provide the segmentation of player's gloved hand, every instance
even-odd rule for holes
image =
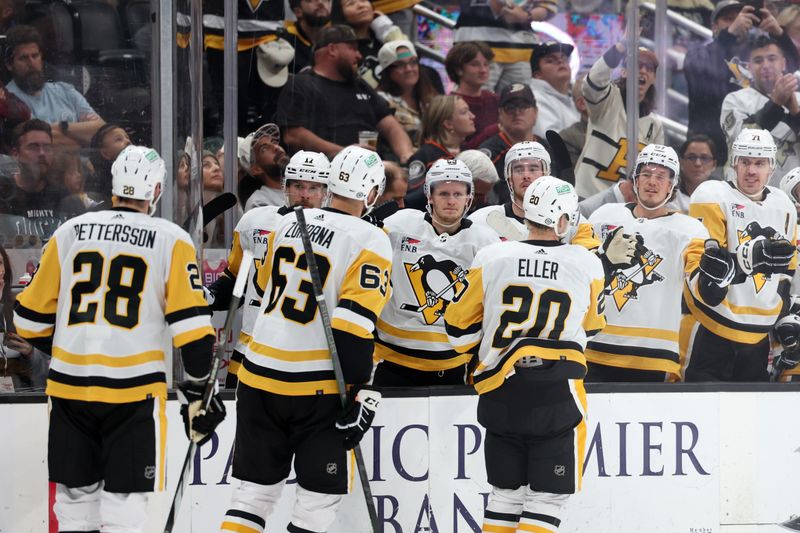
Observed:
[[[355,447],[360,441],[373,422],[374,417],[382,396],[380,392],[366,388],[361,388],[345,409],[342,412],[338,418],[335,425],[338,430],[343,433],[344,437],[345,448],[349,450]]]
[[[603,248],[605,256],[612,265],[632,265],[634,260],[637,242],[635,237],[622,232],[623,227],[618,227],[608,234],[603,244]]]
[[[213,306],[214,303],[216,298],[215,294],[209,290],[206,286],[202,286],[203,291],[204,295],[206,301],[209,306]]]
[[[760,273],[767,274],[788,272],[788,268],[796,250],[788,240],[783,239],[770,240],[760,236],[739,245],[736,252],[738,266],[747,276]]]
[[[201,409],[201,402],[205,386],[205,381],[198,381],[188,380],[179,383],[177,393],[181,406],[181,415],[183,419],[186,435],[200,446],[209,440],[217,427],[225,418],[226,410],[223,402],[218,393],[218,385],[215,381],[214,393],[207,410]]]
[[[705,249],[700,261],[699,267],[701,272],[719,286],[724,287],[730,285],[736,273],[733,257],[727,249],[720,247],[719,243],[714,239],[707,239],[705,242]]]
[[[464,282],[467,276],[467,270],[464,269],[460,266],[456,266],[456,267],[453,272],[456,276],[459,282]]]
[[[773,337],[781,344],[784,353],[792,353],[796,360],[800,354],[800,315],[789,314],[781,318],[773,327]]]

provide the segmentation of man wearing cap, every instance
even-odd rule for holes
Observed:
[[[727,94],[749,85],[742,68],[749,51],[747,36],[755,27],[763,30],[775,39],[787,59],[787,69],[790,73],[798,68],[797,51],[791,39],[767,9],[762,9],[760,14],[756,14],[753,6],[747,6],[738,0],[722,0],[715,7],[712,16],[713,41],[704,46],[694,47],[687,51],[684,64],[684,72],[687,80],[689,103],[689,133],[702,133],[712,138],[716,146],[716,160],[724,162],[727,158],[727,142],[720,125],[721,105]]]
[[[537,102],[529,86],[515,83],[506,87],[500,94],[499,120],[497,126],[497,133],[489,137],[481,144],[479,149],[488,155],[494,164],[499,176],[504,177],[505,155],[514,144],[524,141],[536,141],[543,145],[549,152],[550,148],[546,141],[533,134],[534,127],[537,122]],[[501,192],[502,188],[497,188],[501,195],[501,200],[508,200],[507,196]],[[552,174],[558,176],[558,170],[554,167]]]
[[[245,205],[245,212],[256,207],[271,205],[283,206],[285,199],[282,184],[282,179],[284,170],[289,161],[287,154],[280,145],[280,129],[274,124],[270,123],[264,125],[246,137],[245,142],[250,142],[250,158],[251,168],[255,169],[261,181],[261,187],[250,195]]]
[[[580,116],[573,103],[570,92],[571,70],[569,59],[575,47],[568,44],[555,41],[549,41],[535,46],[530,61],[532,73],[530,84],[531,88],[537,99],[538,115],[534,132],[538,136],[543,138],[548,130],[559,131],[579,120]]]
[[[582,87],[582,93],[586,102],[589,119],[586,142],[575,166],[575,188],[581,198],[586,198],[611,187],[627,174],[627,112],[625,107],[627,70],[623,68],[620,79],[611,81],[612,71],[622,62],[626,52],[626,44],[623,40],[611,47],[591,68]],[[638,148],[642,149],[648,144],[664,144],[664,134],[662,122],[653,112],[655,104],[655,91],[654,84],[659,61],[652,51],[640,48],[637,75],[638,85]]]
[[[400,161],[405,162],[414,152],[411,140],[393,115],[390,107],[376,92],[357,76],[358,67],[361,55],[358,49],[358,38],[350,27],[342,25],[334,25],[324,29],[314,48],[314,68],[296,75],[292,84],[287,84],[280,96],[276,121],[282,129],[286,145],[292,152],[302,149],[322,152],[333,158],[343,147],[358,143],[359,131],[371,130],[378,131]]]

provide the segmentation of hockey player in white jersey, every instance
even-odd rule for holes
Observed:
[[[428,202],[427,213],[409,209],[402,210],[384,220],[384,228],[389,236],[393,248],[392,297],[380,316],[377,327],[375,356],[381,360],[376,369],[373,381],[374,386],[420,386],[464,384],[469,356],[455,352],[447,340],[442,317],[448,305],[459,300],[467,288],[467,271],[477,251],[486,246],[501,241],[496,233],[486,226],[475,224],[465,218],[474,195],[472,174],[462,161],[440,159],[433,164],[426,174],[424,192]]]
[[[154,149],[138,146],[125,147],[112,166],[112,209],[77,216],[60,226],[46,246],[36,274],[17,300],[15,323],[19,334],[52,355],[46,392],[50,398],[48,461],[49,479],[56,483],[55,512],[61,532],[140,532],[145,525],[148,492],[165,489],[166,409],[167,392],[165,352],[171,352],[168,337],[180,351],[189,380],[178,385],[184,397],[199,404],[209,373],[214,336],[196,262],[196,251],[188,234],[170,221],[151,217],[162,191],[165,165]],[[225,415],[223,403],[215,395],[207,413],[193,418],[182,408],[187,434],[194,430],[204,435],[198,441],[205,442]]]
[[[731,181],[707,181],[697,188],[691,198],[689,215],[701,220],[719,247],[706,245],[705,255],[716,258],[716,264],[710,261],[689,279],[684,289],[685,301],[695,321],[687,331],[684,377],[685,381],[762,381],[767,379],[767,362],[769,350],[768,332],[787,309],[791,278],[796,268],[796,210],[790,199],[779,189],[767,185],[775,166],[776,146],[769,131],[746,129],[741,132],[732,146],[732,160],[735,176]]]
[[[237,422],[232,471],[239,481],[220,531],[261,533],[282,492],[293,464],[297,480],[295,508],[287,531],[294,533],[317,533],[329,530],[343,495],[348,492],[352,464],[350,451],[370,427],[381,394],[366,387],[372,371],[374,325],[390,295],[391,246],[385,232],[360,218],[379,198],[385,180],[383,163],[376,153],[353,145],[342,150],[331,163],[328,187],[331,198],[329,207],[304,211],[327,305],[331,312],[332,328],[346,383],[351,386],[351,405],[343,414],[326,337],[314,294],[295,213],[285,214],[269,238],[266,261],[259,267],[256,281],[264,296],[238,376],[237,399]]]
[[[285,198],[284,206],[267,206],[255,207],[244,214],[235,228],[227,267],[220,278],[209,287],[208,301],[213,311],[223,311],[228,309],[233,287],[240,268],[243,251],[248,250],[253,253],[254,273],[262,265],[266,255],[266,246],[268,238],[283,215],[291,211],[293,207],[300,205],[306,208],[320,208],[327,195],[327,182],[330,163],[326,156],[320,152],[301,151],[294,154],[286,167],[282,184]],[[262,294],[258,292],[252,278],[247,281],[243,302],[242,326],[229,363],[226,379],[226,388],[235,388],[238,382],[237,373],[243,359],[246,346],[251,337],[252,328],[260,306]]]
[[[616,203],[603,205],[588,218],[596,234],[602,238],[620,228],[637,239],[636,262],[632,265],[608,265],[606,269],[605,307],[607,326],[587,343],[586,356],[589,363],[586,381],[663,381],[680,377],[679,342],[682,291],[685,277],[699,267],[708,233],[701,222],[686,215],[668,210],[667,204],[672,198],[680,173],[678,156],[671,147],[652,144],[645,147],[638,156],[633,177],[633,189],[638,201],[628,204]]]
[[[578,197],[570,184],[546,175],[530,185],[523,199],[529,234],[526,241],[500,243],[479,250],[466,279],[470,283],[462,299],[448,306],[445,317],[447,335],[457,352],[476,354],[480,360],[474,372],[474,386],[479,395],[478,420],[487,430],[484,445],[487,477],[492,487],[484,517],[483,532],[507,532],[522,531],[555,532],[559,527],[569,495],[580,490],[586,439],[586,396],[582,381],[587,369],[583,351],[588,337],[606,326],[602,311],[604,275],[600,259],[585,248],[563,242],[569,231],[570,219],[578,208]]]
[[[510,194],[510,200],[504,204],[484,207],[471,214],[469,219],[477,224],[487,225],[497,232],[503,240],[520,240],[526,238],[527,230],[524,217],[523,198],[528,186],[540,177],[550,173],[551,161],[550,155],[540,143],[531,141],[523,141],[512,146],[506,154],[504,162],[505,178]],[[592,233],[591,226],[578,214],[573,222],[569,237],[570,243],[580,245],[592,250],[600,245]]]

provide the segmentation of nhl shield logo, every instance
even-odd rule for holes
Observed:
[[[155,466],[147,466],[144,471],[144,477],[147,479],[154,479],[156,470]]]
[[[336,475],[338,471],[338,467],[337,463],[328,463],[326,467],[326,472],[330,475]]]
[[[554,468],[554,474],[557,476],[562,477],[566,474],[566,469],[565,465],[555,465]]]

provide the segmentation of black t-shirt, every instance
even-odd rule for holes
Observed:
[[[324,140],[344,146],[358,143],[358,131],[367,130],[376,131],[378,123],[385,117],[394,113],[387,102],[363,81],[359,79],[352,83],[336,81],[323,77],[310,70],[299,73],[287,83],[279,98],[276,122],[281,128],[292,127],[304,127]]]
[[[59,204],[64,192],[59,188],[48,185],[45,189],[39,192],[27,192],[15,186],[11,195],[3,198],[0,210],[4,213],[18,217],[15,230],[16,234],[25,236],[34,235],[46,242],[58,226],[68,218],[66,214],[60,211]]]

